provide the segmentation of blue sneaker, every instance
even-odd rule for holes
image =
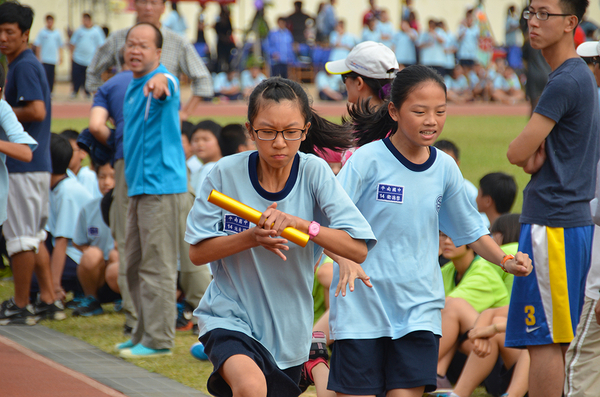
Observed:
[[[123,308],[123,304],[122,299],[119,299],[114,302],[114,311],[116,312],[120,312]]]
[[[134,347],[135,346],[132,341],[133,340],[128,340],[128,341],[120,343],[115,345],[114,349],[118,352],[125,349],[130,349]]]
[[[190,351],[191,355],[195,358],[202,361],[207,361],[208,357],[204,351],[204,347],[202,343],[201,342],[197,342],[191,346]]]
[[[70,309],[74,309],[78,307],[80,303],[84,298],[85,296],[81,293],[76,293],[73,298],[73,299],[65,303],[65,307]]]
[[[72,315],[75,316],[86,316],[84,317],[99,315],[104,313],[101,305],[99,301],[95,297],[91,296],[85,296],[80,302],[78,307],[73,310]]]
[[[150,358],[162,356],[171,355],[172,353],[170,349],[155,349],[149,348],[144,346],[140,343],[129,349],[124,349],[120,351],[119,355],[124,358]]]

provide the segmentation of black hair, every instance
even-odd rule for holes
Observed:
[[[482,196],[490,196],[494,202],[496,207],[496,211],[501,214],[508,213],[514,203],[517,192],[517,185],[513,176],[501,172],[489,173],[480,179],[479,186]]]
[[[195,132],[196,127],[194,124],[188,121],[184,121],[182,122],[181,131],[182,135],[185,135],[190,143],[194,130]]]
[[[6,76],[4,68],[4,67],[0,62],[0,90],[3,90],[5,85],[6,80]],[[0,100],[2,96],[0,93]]]
[[[34,12],[30,6],[22,5],[16,1],[8,1],[0,5],[0,24],[11,23],[16,23],[21,31],[22,34],[30,30],[33,22]]]
[[[348,131],[348,127],[335,124],[319,116],[312,107],[308,96],[300,84],[291,80],[279,77],[272,77],[262,81],[257,85],[249,97],[248,114],[248,121],[252,124],[264,103],[268,101],[279,103],[285,100],[296,102],[306,125],[309,121],[311,125],[306,134],[306,138],[301,144],[299,150],[305,153],[316,154],[315,148],[321,150],[325,148],[338,151],[355,146],[351,135]]]
[[[69,140],[77,140],[79,136],[79,132],[75,130],[71,129],[68,129],[64,130],[59,134],[63,137]]]
[[[390,86],[394,78],[388,79],[377,79],[369,77],[364,76],[352,71],[346,74],[345,73],[346,78],[356,79],[357,77],[361,77],[365,84],[370,88],[372,92],[382,100],[388,99],[390,91]],[[387,71],[390,73],[392,71]]]
[[[492,234],[497,233],[501,233],[503,237],[501,245],[517,242],[519,241],[520,233],[520,221],[519,223],[520,214],[504,214],[498,217],[492,226],[490,231]]]
[[[442,151],[447,152],[452,152],[458,161],[459,159],[460,161],[460,151],[458,147],[453,142],[448,140],[440,139],[435,142],[433,146]]]
[[[443,79],[440,74],[433,69],[429,67],[421,65],[412,65],[398,72],[392,83],[390,97],[378,108],[371,107],[369,100],[361,102],[352,107],[348,106],[348,111],[350,118],[350,126],[356,139],[356,144],[360,146],[373,141],[385,138],[387,136],[396,133],[398,126],[397,122],[393,120],[389,113],[388,106],[390,102],[399,110],[410,94],[420,85],[427,82],[432,82],[437,84],[446,93],[446,87]]]
[[[222,127],[217,123],[212,120],[208,119],[206,120],[200,121],[199,123],[195,125],[195,128],[192,134],[199,130],[199,129],[211,131],[218,140],[220,135]]]
[[[564,13],[573,14],[578,17],[578,21],[580,24],[582,20],[587,8],[589,5],[589,0],[560,0],[559,3],[561,9]]]
[[[237,153],[240,145],[245,145],[247,138],[246,131],[245,127],[241,124],[228,124],[222,128],[221,133],[219,139],[219,145],[221,150],[222,156],[225,156]]]
[[[132,30],[137,27],[142,25],[146,25],[152,27],[155,33],[155,44],[157,48],[161,49],[163,44],[163,36],[159,29],[154,25],[150,23],[146,22],[139,22],[129,29],[126,35],[125,40],[127,41],[129,35]]]
[[[54,20],[54,16],[51,14],[47,14],[45,18],[47,20],[51,19]]]
[[[83,13],[82,16],[83,18],[87,18],[91,20],[92,20],[92,16],[88,13]]]
[[[52,168],[52,174],[57,175],[61,175],[66,174],[67,169],[71,160],[73,154],[73,150],[67,138],[52,132],[50,142],[50,149]]]

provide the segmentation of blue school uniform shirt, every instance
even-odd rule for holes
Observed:
[[[376,26],[376,30],[380,37],[380,42],[390,48],[392,47],[393,42],[393,38],[395,34],[395,30],[394,25],[390,22],[383,22],[379,21]],[[383,37],[387,36],[387,38]]]
[[[573,58],[567,60],[549,75],[549,79],[534,112],[551,119],[557,123],[546,139],[546,159],[539,171],[533,174],[523,193],[523,207],[520,222],[524,223],[566,228],[593,225],[589,205],[594,196],[594,182],[596,178],[596,166],[599,156],[599,133],[600,125],[595,77],[581,58]]]
[[[221,72],[215,77],[213,81],[214,89],[215,94],[220,93],[222,90],[236,87],[240,90],[240,81],[236,75],[232,80],[228,80],[226,72]]]
[[[383,337],[400,338],[411,332],[422,330],[441,335],[441,310],[445,303],[443,282],[438,261],[439,230],[450,236],[457,246],[473,242],[488,233],[478,213],[469,202],[460,170],[452,158],[432,146],[429,160],[419,165],[409,162],[387,138],[366,145],[357,150],[344,166],[337,177],[348,194],[370,224],[379,243],[372,249],[362,266],[373,285],[372,289],[359,282],[355,283],[355,290],[344,297],[334,297],[335,288],[330,290],[330,327],[332,339],[371,339]],[[339,266],[334,264],[332,287],[339,283]]]
[[[426,47],[420,48],[420,63],[427,66],[444,66],[446,59],[443,44],[438,41],[429,31],[423,31],[419,37],[418,41],[418,45],[421,46],[425,44],[432,44]]]
[[[104,259],[108,261],[110,252],[114,247],[114,241],[112,237],[110,229],[105,223],[102,217],[101,206],[102,197],[91,200],[82,207],[78,215],[72,242],[80,246],[87,245],[97,247],[102,250]]]
[[[365,26],[362,31],[361,37],[361,41],[363,42],[368,41],[380,42],[381,41],[381,37],[379,32],[375,27],[375,30],[371,30],[367,27]]]
[[[144,76],[131,81],[127,89],[123,111],[124,121],[124,131],[123,142],[125,165],[125,174],[129,197],[144,194],[175,194],[187,192],[187,173],[181,137],[179,114],[180,93],[177,79],[161,64],[156,69]],[[151,95],[144,97],[143,86],[157,73],[164,73],[167,77],[171,95],[162,100],[156,99]]]
[[[4,93],[6,101],[12,108],[25,106],[28,101],[39,100],[45,102],[46,116],[42,122],[28,122],[22,123],[24,129],[39,144],[33,155],[32,161],[28,163],[9,158],[6,159],[6,165],[9,173],[40,172],[51,172],[50,143],[51,103],[49,87],[44,69],[31,50],[27,49],[15,58],[9,65]]]
[[[459,40],[458,46],[457,57],[460,60],[471,60],[475,61],[477,59],[478,43],[480,32],[479,25],[474,23],[471,27],[467,27],[461,24],[459,28],[458,36]]]
[[[206,177],[212,169],[217,162],[208,162],[203,165],[194,173],[191,176],[190,182],[197,195],[201,191],[201,187]]]
[[[27,144],[33,152],[37,147],[37,143],[28,133],[23,130],[23,127],[17,118],[12,109],[5,100],[0,100],[0,140],[21,144]],[[2,225],[7,218],[7,201],[9,185],[8,172],[5,162],[7,157],[4,153],[0,153],[0,225]]]
[[[185,21],[185,18],[176,11],[173,10],[167,17],[163,22],[163,26],[173,31],[179,35],[185,37],[187,28],[187,25]]]
[[[94,25],[88,29],[81,25],[78,29],[76,29],[71,38],[70,42],[74,47],[73,53],[72,55],[73,61],[80,65],[88,67],[98,47],[102,46],[106,40],[103,30],[98,25]]]
[[[277,64],[292,64],[295,59],[293,51],[293,37],[288,29],[277,29],[270,32],[267,37],[266,44],[268,53],[272,63]],[[277,55],[278,59],[275,59],[275,55]]]
[[[451,32],[445,32],[443,29],[439,28],[435,31],[444,38],[444,45],[445,57],[444,68],[449,69],[453,69],[456,64],[456,58],[455,54],[458,46],[456,39]]]
[[[353,34],[348,33],[344,33],[340,39],[338,31],[332,31],[329,37],[329,42],[331,47],[331,51],[329,55],[329,62],[334,61],[346,58],[353,47],[357,44],[357,41]],[[338,38],[343,47],[337,46]]]
[[[50,30],[44,27],[39,32],[33,44],[40,48],[40,60],[42,63],[54,65],[58,64],[59,60],[59,51],[64,44],[62,38],[61,33],[57,30]]]
[[[411,65],[416,64],[416,48],[414,42],[408,34],[403,31],[399,31],[394,35],[393,42],[393,46],[396,57],[399,64],[407,65]]]
[[[124,127],[123,110],[123,105],[127,88],[133,77],[132,71],[122,71],[105,82],[98,90],[94,96],[92,107],[99,106],[106,109],[115,122],[115,151],[114,160],[123,159],[123,131]]]
[[[78,181],[86,188],[93,198],[97,198],[102,197],[102,195],[99,189],[98,181],[96,172],[92,171],[88,166],[83,166],[85,167],[81,167],[77,175]]]
[[[256,78],[253,78],[251,73],[249,70],[245,70],[241,72],[240,76],[240,80],[242,88],[243,89],[256,87],[260,82],[266,79],[266,76],[261,72],[258,74]]]
[[[321,71],[316,74],[315,83],[319,92],[326,88],[329,88],[340,93],[344,91],[343,87],[343,83],[340,75],[331,75],[324,71]]]
[[[83,206],[93,199],[90,193],[74,178],[68,176],[62,180],[50,191],[49,204],[49,216],[47,225],[47,229],[53,237],[52,243],[55,247],[55,238],[68,238],[68,244],[66,252],[68,257],[72,259],[75,263],[79,264],[82,254],[83,253],[73,246],[72,241],[75,234],[76,224],[76,220]]]
[[[290,251],[285,251],[287,262],[260,246],[221,259],[210,264],[214,278],[194,313],[197,317],[201,335],[218,328],[241,332],[258,341],[270,352],[280,369],[285,369],[302,364],[307,360],[310,348],[313,319],[313,305],[312,292],[315,266],[323,249],[310,240],[304,248],[289,242]],[[259,185],[257,173],[258,152],[237,153],[219,160],[207,177],[188,217],[185,242],[196,244],[206,239],[234,234],[256,226],[225,211],[206,200],[211,190],[215,189],[259,211],[264,211],[272,202],[277,202],[279,210],[309,220],[315,220],[324,226],[347,231],[353,238],[366,240],[369,248],[375,244],[374,236],[367,222],[345,193],[325,161],[309,154],[298,153],[295,157],[291,173],[283,190],[276,193],[267,192]]]

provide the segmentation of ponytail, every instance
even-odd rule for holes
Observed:
[[[393,120],[389,114],[388,105],[391,102],[387,99],[380,107],[376,108],[370,106],[370,99],[358,103],[354,106],[348,106],[348,111],[350,118],[346,123],[353,131],[356,145],[360,147],[370,142],[384,138],[395,133],[398,127],[397,122]]]
[[[311,114],[311,125],[307,133],[306,138],[302,143],[299,150],[305,153],[320,155],[316,152],[326,149],[330,149],[336,151],[341,151],[350,148],[354,146],[353,138],[347,125],[341,126],[323,118],[316,113],[313,108],[310,108]]]

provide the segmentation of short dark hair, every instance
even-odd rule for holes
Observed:
[[[26,5],[22,5],[16,1],[8,1],[0,5],[0,24],[11,23],[16,23],[21,31],[23,33],[31,29],[34,15],[32,8]]]
[[[498,217],[492,226],[490,231],[492,234],[497,233],[501,233],[503,237],[501,245],[517,242],[519,241],[520,233],[520,214],[504,214]]]
[[[5,85],[6,80],[6,76],[5,72],[4,67],[1,63],[0,66],[0,90],[3,90]],[[0,94],[0,100],[1,98],[2,94],[1,96]]]
[[[57,175],[61,175],[66,174],[69,164],[73,154],[73,150],[68,140],[64,137],[58,134],[52,133],[51,135],[50,146],[52,169],[52,174]]]
[[[181,129],[182,135],[186,136],[190,142],[193,134],[196,128],[196,126],[192,123],[188,121],[184,121],[183,120]]]
[[[90,14],[88,13],[83,13],[82,16],[84,18],[88,18],[88,19],[92,20],[92,18]]]
[[[50,19],[54,20],[54,16],[51,14],[47,14],[45,19],[47,20],[51,20]]]
[[[60,135],[61,136],[69,140],[77,140],[79,136],[79,132],[75,130],[71,129],[66,129],[61,132]]]
[[[129,35],[132,30],[137,27],[141,25],[145,25],[149,26],[153,28],[155,32],[155,43],[157,48],[161,49],[163,44],[163,38],[162,34],[158,28],[154,25],[150,23],[146,22],[139,22],[129,29],[126,35],[125,40],[127,41]]]
[[[202,129],[203,130],[207,130],[213,133],[213,134],[217,139],[218,140],[222,129],[221,125],[212,120],[208,119],[201,121],[197,124],[196,125],[194,130],[192,134],[192,137],[198,130]]]
[[[237,153],[240,145],[244,145],[247,139],[246,130],[242,124],[228,124],[222,128],[220,136],[218,140],[222,155],[225,156]]]
[[[589,5],[589,0],[559,0],[559,4],[563,13],[573,14],[578,17],[578,21],[580,24],[582,20],[587,8]]]
[[[497,212],[501,214],[508,213],[514,203],[517,192],[517,185],[513,176],[500,172],[496,172],[485,175],[480,181],[479,186],[482,196],[490,196],[494,202]]]
[[[460,151],[456,144],[451,141],[442,139],[437,141],[436,141],[433,146],[442,151],[447,152],[452,152],[456,158],[456,160],[460,160]]]

